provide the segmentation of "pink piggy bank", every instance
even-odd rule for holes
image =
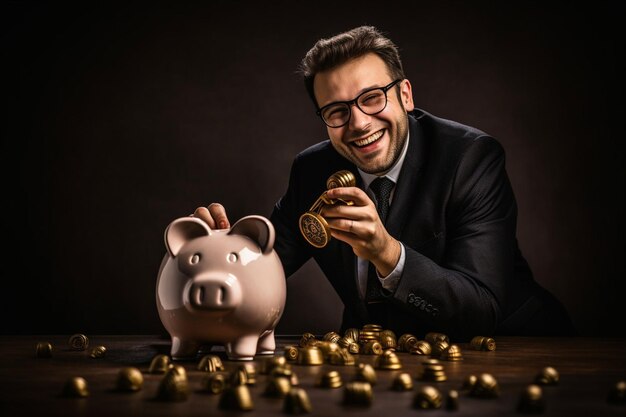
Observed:
[[[252,360],[255,354],[273,354],[275,350],[274,330],[283,312],[286,298],[286,283],[282,264],[274,249],[275,230],[270,221],[262,216],[251,215],[242,218],[229,229],[211,230],[205,222],[193,217],[182,217],[171,222],[165,232],[165,242],[167,253],[162,261],[157,280],[156,297],[159,317],[172,339],[171,354],[173,359],[194,358],[201,346],[219,344],[224,345],[229,359],[236,360]]]

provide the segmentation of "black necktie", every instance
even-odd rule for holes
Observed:
[[[378,177],[371,183],[370,188],[373,192],[375,196],[377,204],[377,209],[380,217],[384,225],[386,221],[389,209],[389,198],[393,189],[394,185],[393,181],[386,177]]]
[[[377,209],[381,221],[385,224],[389,209],[389,198],[394,185],[393,181],[385,177],[376,178],[371,184],[370,188],[373,192],[376,199]],[[369,263],[368,270],[368,278],[366,294],[365,298],[367,303],[378,303],[382,301],[382,286],[377,276],[376,269],[372,263]]]

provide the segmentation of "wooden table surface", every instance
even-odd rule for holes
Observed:
[[[312,416],[414,416],[424,412],[429,416],[451,415],[462,416],[523,416],[516,408],[522,390],[531,383],[544,366],[554,367],[560,374],[559,385],[542,387],[546,408],[542,416],[626,416],[626,404],[617,405],[607,402],[608,393],[617,382],[626,379],[626,339],[496,337],[497,350],[490,352],[472,350],[469,343],[457,343],[465,359],[460,362],[442,361],[448,380],[443,382],[427,382],[419,380],[424,356],[398,352],[403,369],[394,371],[376,370],[378,381],[373,387],[373,401],[370,407],[347,406],[342,403],[344,387],[330,389],[316,386],[317,379],[322,373],[331,369],[339,371],[345,384],[352,381],[357,367],[332,365],[307,366],[289,362],[312,403]],[[157,335],[88,335],[90,346],[86,351],[72,351],[68,346],[68,335],[0,336],[0,416],[40,415],[87,416],[195,416],[226,415],[267,416],[284,415],[282,399],[265,397],[263,393],[269,377],[258,372],[256,385],[250,386],[254,407],[251,411],[226,411],[218,408],[219,396],[201,390],[201,381],[207,372],[197,370],[198,361],[177,362],[187,369],[190,393],[187,400],[180,402],[157,401],[156,394],[163,375],[147,373],[152,358],[157,354],[169,354],[170,339]],[[412,404],[416,390],[424,385],[433,385],[445,396],[452,389],[460,391],[458,411],[413,409]],[[470,374],[491,373],[499,383],[501,394],[497,399],[474,398],[460,388]],[[130,366],[138,368],[144,375],[143,389],[135,393],[120,393],[115,390],[115,383],[119,369]],[[85,398],[64,398],[60,394],[66,381],[76,375],[86,379],[91,394]],[[390,389],[392,379],[400,372],[407,372],[414,377],[414,387],[412,391],[398,392]],[[34,345],[41,341],[53,344],[52,358],[37,358]],[[300,335],[278,337],[276,355],[282,355],[285,346],[296,344]],[[221,356],[227,372],[237,369],[241,362],[227,361],[222,349],[211,352]],[[99,359],[90,358],[89,351],[96,345],[107,346],[106,356]],[[356,362],[374,364],[375,356],[356,355]],[[265,357],[256,357],[254,362],[258,370]]]

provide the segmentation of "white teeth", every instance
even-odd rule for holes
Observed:
[[[372,143],[379,139],[383,134],[383,131],[381,130],[364,139],[355,141],[354,144],[355,144],[360,147],[362,147]]]

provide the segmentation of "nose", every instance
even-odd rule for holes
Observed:
[[[197,279],[189,286],[188,297],[190,305],[195,308],[213,310],[227,310],[232,309],[241,304],[242,296],[241,288],[238,281],[229,276],[229,279],[217,278],[211,278]]]
[[[363,131],[367,130],[369,125],[371,124],[371,120],[372,116],[368,115],[361,110],[354,102],[351,106],[351,112],[350,119],[348,125],[352,130]]]

